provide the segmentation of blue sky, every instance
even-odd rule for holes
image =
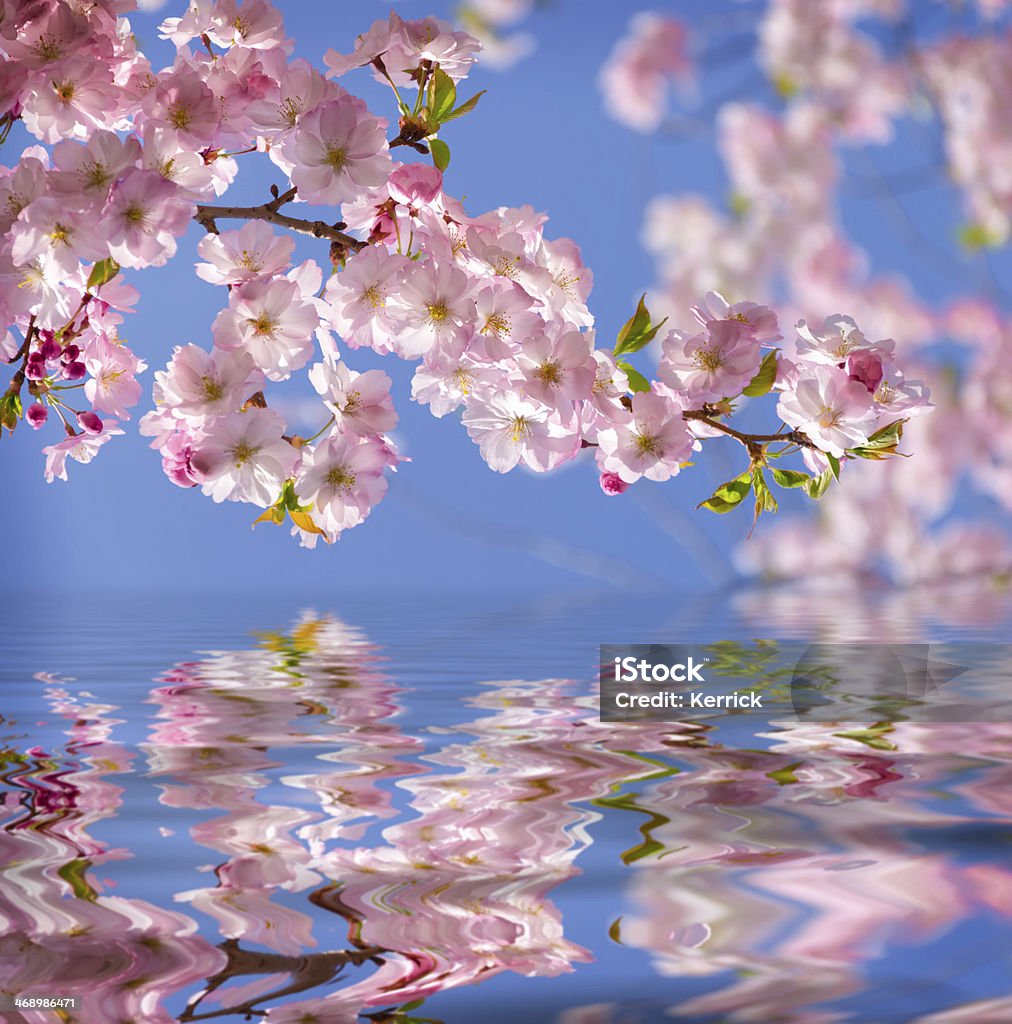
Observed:
[[[590,459],[545,477],[517,471],[501,477],[487,469],[456,417],[437,420],[409,400],[411,367],[358,351],[348,361],[358,369],[380,364],[393,378],[401,422],[396,435],[413,461],[403,466],[370,519],[331,548],[305,552],[281,529],[264,526],[251,533],[252,505],[215,505],[196,491],[181,491],[163,478],[158,458],[136,434],[113,441],[89,467],[70,464],[70,483],[44,483],[38,436],[25,429],[0,445],[0,466],[5,482],[0,529],[18,540],[7,568],[28,585],[231,592],[281,588],[317,593],[394,586],[410,590],[488,587],[516,591],[607,585],[635,591],[661,585],[689,591],[725,582],[730,569],[725,553],[749,531],[750,515],[722,519],[692,510],[737,463],[732,444],[665,486],[645,484],[619,499],[601,494]],[[537,35],[537,52],[507,73],[477,69],[461,91],[489,90],[474,114],[453,124],[447,138],[454,154],[445,185],[474,214],[499,205],[529,204],[550,214],[547,235],[574,237],[596,277],[591,302],[602,344],[609,344],[640,294],[654,282],[651,261],[638,242],[645,204],[656,193],[694,191],[722,198],[727,185],[710,137],[659,140],[639,136],[604,118],[596,81],[599,68],[639,5],[589,0],[553,0],[521,26]],[[143,298],[122,332],[150,365],[145,388],[176,344],[210,345],[210,323],[225,301],[224,291],[198,280],[191,271],[201,231],[194,225],[169,268],[131,275]],[[375,0],[345,0],[339,5],[313,0],[279,3],[298,54],[318,62],[327,48],[350,49],[355,36],[389,8]],[[911,263],[909,248],[865,199],[844,210],[845,225],[873,254],[873,267],[909,270],[920,290],[941,297],[958,282],[930,266]],[[910,197],[915,216],[944,239],[960,219],[956,205],[939,203],[937,193]],[[259,201],[280,177],[264,159],[253,156],[235,191],[236,201]],[[693,24],[710,25],[722,14],[747,15],[753,4],[657,3]],[[765,99],[766,91],[746,64],[719,68],[703,79],[703,95],[742,80],[752,98]],[[158,14],[132,18],[140,42],[157,65],[171,55],[154,28],[174,8],[171,2]],[[379,113],[393,114],[387,95],[364,71],[344,81]],[[406,17],[450,13],[447,3],[406,0],[392,6]],[[307,238],[296,254],[325,261],[325,248]],[[10,162],[22,139],[13,134],[2,157]],[[904,167],[904,146],[880,159]],[[149,406],[145,396],[134,419]]]

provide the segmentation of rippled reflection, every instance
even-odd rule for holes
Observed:
[[[335,618],[307,615],[286,632],[261,636],[250,650],[206,653],[165,673],[146,697],[151,715],[143,743],[116,740],[131,724],[121,711],[66,681],[40,675],[41,699],[62,722],[66,740],[56,750],[12,742],[3,752],[0,796],[0,992],[78,995],[81,1008],[61,1019],[86,1024],[247,1019],[279,1024],[405,1024],[476,1019],[451,1005],[444,1019],[440,994],[498,976],[550,977],[614,967],[613,951],[649,966],[655,981],[631,992],[619,972],[611,980],[612,998],[583,1005],[571,996],[537,1016],[519,983],[481,1009],[481,1020],[555,1020],[562,1024],[621,1024],[662,1019],[714,1022],[986,1024],[1012,1019],[1007,987],[1012,878],[1005,854],[1012,800],[1012,724],[770,722],[734,743],[713,723],[602,725],[590,683],[561,680],[476,682],[456,700],[455,723],[406,734],[400,725],[410,701],[423,699],[385,674],[379,649]],[[98,836],[129,836],[135,805],[153,786],[166,817],[160,831],[182,861],[140,895],[117,895],[117,869],[135,854]],[[620,911],[599,928],[588,915],[561,910],[590,854],[608,867],[592,881]],[[6,1019],[52,1024],[52,1011],[26,1011]]]

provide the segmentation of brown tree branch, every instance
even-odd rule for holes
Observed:
[[[209,233],[218,234],[216,221],[222,219],[260,220],[317,238],[326,238],[350,251],[357,252],[368,244],[345,233],[335,226],[320,220],[312,221],[289,216],[280,212],[280,207],[297,197],[297,189],[293,187],[266,203],[256,206],[238,207],[198,205],[194,218]]]
[[[683,411],[683,419],[701,422],[725,434],[734,438],[747,447],[767,442],[775,442],[779,441],[796,444],[802,447],[815,448],[815,444],[802,431],[792,431],[788,433],[766,434],[745,434],[718,421],[713,419],[705,409]]]

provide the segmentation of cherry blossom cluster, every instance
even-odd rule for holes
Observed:
[[[444,126],[474,109],[481,94],[459,101],[456,90],[478,57],[478,40],[432,17],[406,22],[393,12],[359,37],[350,53],[327,52],[325,75],[291,54],[280,16],[266,0],[196,2],[160,28],[177,49],[173,65],[155,73],[134,45],[122,3],[76,7],[55,2],[20,4],[1,27],[10,91],[5,123],[21,122],[39,141],[0,180],[4,194],[0,305],[9,326],[3,354],[18,367],[2,402],[3,423],[11,430],[22,417],[38,430],[54,410],[67,437],[45,449],[47,478],[66,478],[67,458],[86,463],[115,434],[141,395],[136,376],[146,367],[119,335],[121,316],[138,298],[120,272],[162,266],[176,254],[177,239],[194,220],[205,229],[196,275],[227,290],[208,345],[180,344],[154,380],[155,408],[140,420],[172,483],[264,509],[257,522],[286,523],[305,546],[333,540],[365,519],[387,490],[387,476],[402,460],[390,435],[397,422],[387,374],[351,368],[344,351],[363,348],[417,362],[411,397],[440,417],[456,411],[491,469],[549,471],[593,448],[605,493],[617,494],[642,478],[663,482],[678,473],[705,438],[728,435],[747,447],[749,468],[703,504],[726,512],[754,489],[757,514],[777,507],[762,472],[768,460],[801,451],[812,474],[776,468],[774,482],[819,496],[844,459],[895,453],[903,420],[928,403],[924,387],[907,382],[893,362],[891,343],[869,344],[851,319],[835,316],[818,336],[802,324],[797,361],[777,358],[778,320],[772,309],[711,294],[692,310],[699,330],[663,337],[659,379],[651,382],[627,361],[661,332],[642,300],[612,349],[598,348],[587,300],[594,279],[574,241],[545,237],[545,217],[524,206],[471,215],[443,186],[450,157]],[[211,205],[236,178],[241,156],[264,153],[289,182],[258,207]],[[320,427],[308,438],[290,431],[272,390],[303,370],[320,399]],[[366,66],[394,92],[397,130],[334,80]],[[783,423],[774,435],[747,434],[727,424],[737,399],[773,394]],[[679,62],[655,63],[681,41],[677,31],[657,36],[645,21],[635,66],[669,74]],[[293,266],[293,232],[319,238],[325,267],[310,259]],[[405,164],[393,158],[398,147],[432,160]],[[298,216],[305,203],[318,209],[316,219]]]
[[[845,0],[815,4],[802,0],[769,0],[756,25],[755,57],[777,93],[849,144],[886,143],[893,138],[895,121],[931,105],[941,120],[950,176],[962,188],[971,219],[967,232],[981,245],[1000,245],[1008,239],[1010,190],[1005,170],[1012,141],[1012,122],[1004,98],[1008,93],[1012,35],[1006,29],[974,37],[954,35],[931,41],[907,35],[918,14],[929,13],[904,0]],[[643,13],[633,16],[626,36],[618,42],[601,70],[600,81],[607,113],[634,130],[650,132],[672,123],[669,84],[690,82],[712,59],[703,44],[706,33],[693,33],[684,22],[661,14]],[[877,18],[898,39],[899,53],[887,52],[873,34],[862,29],[857,22]],[[983,1],[977,5],[986,24],[1006,13],[1007,3]],[[782,163],[800,177],[804,170],[786,157]],[[809,151],[805,165],[819,154]]]
[[[727,207],[703,195],[659,195],[648,204],[642,239],[656,259],[658,280],[650,306],[673,317],[709,288],[777,305],[787,319],[807,324],[784,341],[785,381],[795,365],[826,363],[870,385],[882,369],[872,402],[888,395],[894,421],[921,410],[922,386],[893,375],[892,361],[930,387],[935,413],[904,422],[904,445],[918,457],[892,460],[885,467],[849,459],[844,487],[834,489],[815,518],[773,524],[740,552],[739,569],[776,578],[864,580],[871,574],[910,586],[985,575],[1001,582],[1012,568],[1012,539],[985,518],[953,521],[952,510],[962,494],[1012,508],[1007,390],[1010,320],[999,281],[983,296],[990,277],[986,252],[1008,240],[1012,201],[1006,172],[1012,127],[1004,99],[1012,36],[998,20],[1008,12],[1005,4],[979,4],[979,17],[967,10],[955,33],[941,12],[893,0],[808,4],[792,0],[773,0],[755,12],[753,58],[769,80],[768,96],[743,99],[716,85],[721,101],[711,104],[715,140],[726,170]],[[900,274],[869,270],[872,260],[845,232],[840,208],[858,202],[877,203],[884,226],[910,245],[912,258],[973,289],[943,305],[917,293]],[[949,242],[931,236],[905,208],[906,189],[938,188],[940,200],[968,210],[969,220]],[[689,39],[704,105],[708,94],[708,55],[727,49],[722,28],[698,24]],[[782,398],[777,412],[792,427],[819,405],[809,384]],[[845,309],[870,337],[898,340],[846,350],[850,326],[823,321],[826,309]],[[903,139],[898,172],[880,172],[871,149]],[[932,115],[944,146],[921,153],[916,145],[926,115]],[[674,136],[680,124],[660,95],[651,117]],[[955,365],[926,348],[936,342],[960,346]],[[827,433],[810,419],[806,428],[826,448]],[[703,120],[688,104],[685,123],[698,129]],[[814,473],[823,457],[809,449],[803,455]],[[671,43],[669,60],[682,59],[686,43]],[[833,427],[833,451],[849,442]],[[639,38],[635,24],[616,52]],[[628,91],[624,102],[633,106],[645,94]],[[605,92],[606,106],[615,113],[615,100]],[[979,276],[966,264],[976,258]]]

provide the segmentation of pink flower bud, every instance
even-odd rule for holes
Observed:
[[[48,362],[53,361],[60,357],[62,350],[60,345],[55,340],[51,339],[44,342],[40,350],[42,359]]]
[[[63,363],[66,364],[76,361],[80,354],[80,348],[76,345],[72,344],[68,344],[63,350],[61,358]]]
[[[38,403],[33,403],[27,410],[25,416],[26,420],[33,429],[38,429],[43,426],[48,417],[48,410],[42,405]]]
[[[45,361],[39,352],[33,352],[29,358],[25,367],[25,374],[28,379],[33,380],[40,380],[46,377],[46,370]]]
[[[629,484],[622,480],[618,474],[613,472],[606,472],[601,474],[600,479],[600,485],[605,494],[611,496],[619,495],[625,492],[628,488]]]
[[[103,423],[100,417],[94,412],[89,410],[78,414],[78,422],[84,431],[91,434],[100,434],[103,429]]]
[[[850,380],[857,381],[864,385],[870,393],[874,393],[883,378],[883,368],[880,356],[872,350],[866,349],[858,349],[849,355],[846,362],[846,369]]]
[[[77,361],[72,361],[65,366],[63,372],[64,378],[71,381],[80,379],[85,375],[87,371],[84,363]]]

